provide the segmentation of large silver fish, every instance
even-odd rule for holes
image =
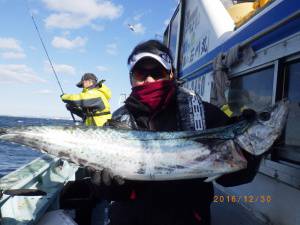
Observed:
[[[247,162],[240,152],[241,148],[255,155],[260,155],[267,151],[282,131],[287,118],[287,103],[281,102],[274,107],[263,119],[259,116],[251,122],[243,121],[230,126],[202,131],[172,132],[159,132],[137,131],[108,128],[69,127],[47,126],[36,126],[16,128],[0,129],[0,139],[25,145],[46,153],[62,158],[80,165],[93,167],[97,169],[108,168],[115,174],[127,179],[136,180],[168,180],[211,177],[215,177],[243,169],[247,166]]]

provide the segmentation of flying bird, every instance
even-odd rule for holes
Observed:
[[[134,32],[135,32],[135,30],[134,25],[128,24],[129,29]]]

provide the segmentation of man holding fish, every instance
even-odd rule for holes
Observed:
[[[176,83],[172,57],[169,49],[157,40],[150,40],[136,46],[128,58],[132,91],[129,97],[125,100],[125,105],[117,110],[113,115],[113,120],[124,123],[124,127],[139,130],[162,131],[201,130],[228,125],[230,121],[228,117],[217,107],[201,100],[199,96],[193,92],[180,86]],[[109,213],[110,225],[177,225],[210,224],[210,206],[213,196],[213,186],[212,182],[205,183],[203,178],[184,180],[162,181],[147,181],[143,182],[124,180],[106,170],[96,172],[89,167],[93,183],[94,182],[109,200],[113,200],[109,207]],[[246,178],[248,182],[254,177],[253,169]],[[228,185],[228,179],[221,178]]]
[[[259,161],[259,156],[269,150],[284,128],[288,112],[288,104],[284,101],[278,103],[266,112],[258,114],[250,110],[242,114],[243,118],[228,126],[223,126],[230,123],[229,118],[218,108],[204,101],[195,93],[178,85],[175,79],[172,56],[169,49],[157,40],[150,40],[135,47],[128,59],[132,92],[123,106],[113,114],[113,120],[104,128],[98,127],[34,126],[22,127],[0,128],[0,139],[21,144],[60,158],[64,159],[85,167],[94,184],[88,193],[98,194],[100,199],[111,201],[109,208],[109,225],[199,225],[210,224],[210,206],[213,196],[213,190],[212,179],[224,186],[232,186],[250,182],[254,177]]]

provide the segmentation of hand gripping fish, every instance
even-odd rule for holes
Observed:
[[[0,129],[0,139],[21,144],[84,166],[89,166],[100,170],[104,168],[111,170],[114,174],[130,180],[169,180],[211,177],[215,177],[240,170],[247,166],[247,162],[239,150],[242,149],[254,155],[260,155],[267,151],[282,132],[287,116],[287,102],[279,102],[268,113],[258,114],[253,121],[242,121],[229,126],[201,131],[161,132],[140,131],[109,128],[46,126],[34,126],[14,128]]]

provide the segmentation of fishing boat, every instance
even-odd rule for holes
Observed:
[[[164,41],[171,49],[174,55],[179,79],[185,82],[185,86],[192,89],[206,101],[216,104],[229,115],[239,115],[243,108],[251,108],[258,111],[268,105],[272,105],[282,99],[289,99],[289,115],[284,134],[273,148],[271,153],[262,160],[255,179],[250,183],[238,186],[225,188],[221,186],[215,185],[216,189],[223,193],[215,195],[213,205],[221,204],[223,209],[233,206],[239,207],[250,213],[263,224],[283,224],[287,225],[300,224],[300,134],[300,104],[300,73],[300,1],[294,0],[261,0],[253,1],[181,0],[164,34]],[[226,219],[218,214],[216,224],[225,224]],[[241,217],[241,221],[227,224],[244,224],[245,220]],[[231,212],[228,217],[232,216]]]
[[[284,134],[274,146],[270,154],[264,157],[261,162],[255,179],[250,183],[233,187],[225,187],[215,184],[216,193],[212,205],[212,224],[258,224],[291,225],[300,224],[300,121],[300,88],[300,0],[268,0],[246,1],[216,0],[180,0],[178,5],[163,35],[163,41],[172,50],[178,77],[186,87],[194,90],[202,99],[218,106],[230,116],[240,114],[244,108],[252,108],[258,111],[266,106],[270,106],[283,99],[289,99],[289,115]],[[75,173],[79,170],[77,166],[61,160],[47,156],[43,156],[0,179],[0,189],[4,191],[0,201],[0,220],[2,225],[15,224],[58,224],[50,221],[57,221],[63,217],[61,224],[75,224],[70,217],[60,211],[59,196],[61,190],[66,183],[75,179]],[[193,108],[195,117],[197,113],[197,107]]]

